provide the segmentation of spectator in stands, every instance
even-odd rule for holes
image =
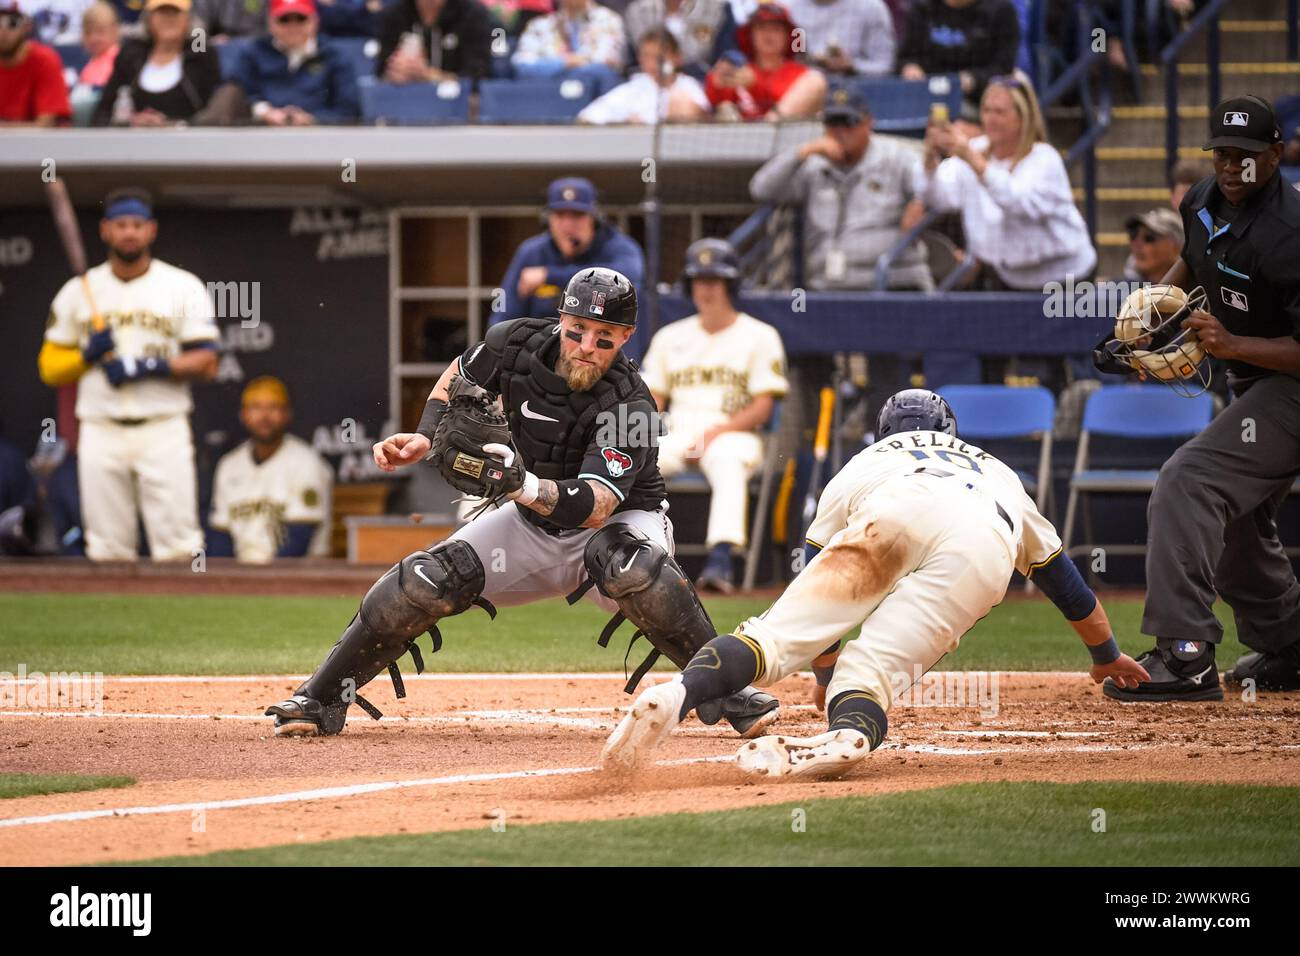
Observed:
[[[1041,290],[1047,282],[1089,278],[1096,266],[1096,252],[1074,200],[1065,166],[1058,151],[1047,142],[1044,124],[1032,86],[1022,75],[990,80],[980,103],[984,135],[971,139],[954,123],[931,124],[927,131],[923,171],[916,190],[930,209],[961,212],[968,253],[976,257],[982,268],[978,283],[984,289]]]
[[[104,87],[111,75],[114,63],[120,48],[120,22],[116,9],[104,0],[98,0],[85,11],[82,20],[82,45],[89,58],[79,75],[79,84],[91,87]]]
[[[627,35],[635,41],[644,36],[652,29],[665,28],[673,34],[679,46],[684,71],[700,79],[708,72],[714,45],[723,20],[725,0],[634,0],[627,7],[624,18]]]
[[[207,553],[212,557],[235,556],[240,562],[267,563],[277,557],[325,556],[329,554],[333,473],[329,465],[308,443],[287,431],[293,415],[287,388],[277,377],[261,376],[249,382],[242,393],[240,420],[250,438],[222,457],[216,466]]]
[[[910,9],[906,34],[899,53],[900,73],[903,79],[919,80],[935,74],[958,73],[964,97],[965,118],[974,119],[986,85],[991,77],[1011,74],[1014,69],[1020,40],[1019,24],[1015,8],[1009,0],[914,0]]]
[[[1208,159],[1182,159],[1174,164],[1170,171],[1170,205],[1176,212],[1179,208],[1184,196],[1191,186],[1214,175],[1213,165]]]
[[[762,2],[754,11],[747,22],[736,31],[739,50],[724,53],[707,76],[706,91],[720,119],[735,121],[763,119],[774,122],[812,117],[820,109],[828,87],[823,74],[795,61],[795,25],[785,7],[776,2]]]
[[[295,126],[354,123],[361,113],[355,71],[349,58],[333,42],[318,36],[319,23],[314,0],[271,0],[268,19],[269,36],[260,37],[240,51],[228,83],[218,91],[204,117],[207,122],[224,125],[246,121],[250,116],[255,123],[271,126]]]
[[[754,200],[763,203],[801,203],[804,207],[805,260],[808,286],[817,289],[865,289],[875,286],[877,260],[897,243],[903,218],[913,222],[923,213],[912,192],[920,170],[920,154],[900,139],[873,135],[871,114],[859,92],[839,87],[832,92],[823,115],[823,136],[775,156],[755,173],[749,187]],[[933,284],[923,247],[917,243],[901,254],[890,273],[890,288],[932,290]]]
[[[35,35],[39,40],[49,46],[76,45],[80,40],[80,24],[85,11],[95,0],[32,0],[26,8],[31,18]]]
[[[693,122],[708,116],[711,107],[702,86],[695,78],[680,72],[681,57],[675,36],[666,27],[649,31],[641,38],[638,48],[639,71],[628,80],[599,97],[578,114],[577,122],[595,124],[627,123],[632,124],[653,124],[662,120],[673,122]]]
[[[512,61],[519,77],[577,77],[594,81],[599,91],[606,90],[618,81],[626,61],[627,41],[620,15],[590,0],[559,0],[557,12],[531,20],[522,35]]]
[[[637,243],[600,217],[595,187],[590,181],[577,177],[556,179],[547,188],[546,231],[524,241],[516,251],[503,281],[504,300],[502,310],[494,312],[489,324],[525,316],[550,317],[557,313],[560,297],[569,280],[581,269],[596,266],[611,268],[623,273],[638,288],[644,277],[644,255]]]
[[[659,439],[659,468],[666,478],[695,467],[708,479],[711,495],[706,537],[709,555],[696,587],[702,589],[732,592],[732,553],[746,544],[748,481],[762,461],[763,445],[759,432],[771,418],[776,400],[787,392],[785,351],[778,330],[735,308],[741,272],[735,249],[722,239],[701,239],[688,248],[683,283],[698,312],[656,332],[640,372],[660,411],[669,412],[668,432]]]
[[[890,12],[882,0],[789,0],[789,11],[804,32],[805,52],[810,63],[829,75],[850,75],[881,76],[893,73],[896,43]]]
[[[1154,283],[1159,283],[1180,257],[1184,243],[1184,233],[1181,216],[1173,210],[1165,207],[1158,207],[1140,215],[1129,218],[1125,225],[1130,241],[1130,254],[1125,265],[1125,279]]]
[[[398,0],[383,11],[380,23],[380,47],[376,71],[387,82],[400,84],[437,82],[462,77],[476,81],[490,74],[494,23],[490,14],[478,0]]]
[[[129,40],[123,43],[92,119],[92,126],[122,125],[158,127],[182,121],[203,121],[196,116],[208,103],[221,81],[220,65],[215,51],[205,46],[199,50],[191,41],[191,0],[147,0],[145,10],[146,38]]]
[[[71,111],[61,60],[55,51],[31,37],[33,24],[20,7],[18,0],[0,0],[0,127],[14,124],[44,126],[51,126],[70,117]]]

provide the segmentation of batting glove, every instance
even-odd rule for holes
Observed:
[[[82,350],[82,357],[87,365],[94,365],[101,357],[115,350],[115,345],[111,328],[107,327],[91,335],[86,345]]]
[[[104,363],[102,367],[112,386],[116,388],[127,382],[150,377],[167,378],[170,374],[170,365],[166,359],[149,357],[140,359],[130,358],[120,358]]]

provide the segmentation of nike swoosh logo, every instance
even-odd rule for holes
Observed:
[[[426,576],[423,570],[424,565],[415,565],[413,569],[416,575],[426,582],[431,588],[436,588],[432,581]]]
[[[620,569],[620,573],[624,573],[627,572],[634,562],[637,556],[637,552],[634,552],[625,564]]]
[[[577,493],[580,489],[576,487],[572,487],[567,489],[566,490],[566,494],[571,496]]]
[[[525,418],[559,423],[559,419],[537,413],[530,410],[528,406],[528,400],[521,405],[521,412]]]

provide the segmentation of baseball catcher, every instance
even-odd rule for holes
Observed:
[[[410,650],[418,673],[424,668],[416,639],[428,630],[435,652],[441,645],[437,622],[477,604],[494,616],[496,605],[522,604],[564,594],[572,604],[586,595],[615,616],[598,640],[603,647],[626,618],[654,648],[627,683],[629,694],[660,654],[682,667],[717,633],[691,585],[673,557],[673,533],[657,458],[658,419],[651,394],[621,349],[635,331],[637,297],[629,279],[612,269],[590,268],[578,272],[566,287],[558,319],[523,318],[492,326],[485,339],[454,361],[432,390],[417,432],[396,434],[373,446],[375,461],[386,471],[428,459],[456,490],[486,499],[478,516],[445,541],[406,557],[377,580],[320,668],[288,699],[267,709],[278,735],[327,735],[340,733],[352,702],[377,719],[380,713],[357,692],[387,667],[399,698],[405,695],[396,661]],[[777,719],[778,703],[771,695],[747,688],[703,703],[699,713],[707,724],[725,717],[738,733],[753,737]]]

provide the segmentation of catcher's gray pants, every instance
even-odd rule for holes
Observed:
[[[522,517],[516,504],[510,501],[498,510],[488,512],[458,529],[451,537],[468,543],[478,555],[484,567],[486,582],[482,596],[497,606],[519,605],[570,593],[587,579],[582,552],[595,529],[579,529],[559,535],[548,535]],[[612,515],[605,524],[625,523],[641,531],[671,554],[675,548],[672,525],[665,512],[659,511],[630,510]],[[586,595],[611,614],[619,609],[615,603],[592,588]]]
[[[1270,653],[1300,640],[1300,586],[1277,535],[1276,514],[1300,468],[1300,380],[1278,373],[1257,382],[1214,419],[1203,431],[1179,449],[1163,466],[1148,506],[1149,542],[1146,561],[1147,593],[1142,632],[1167,639],[1220,641],[1224,630],[1211,609],[1216,591],[1233,609],[1240,641],[1255,650]]]

